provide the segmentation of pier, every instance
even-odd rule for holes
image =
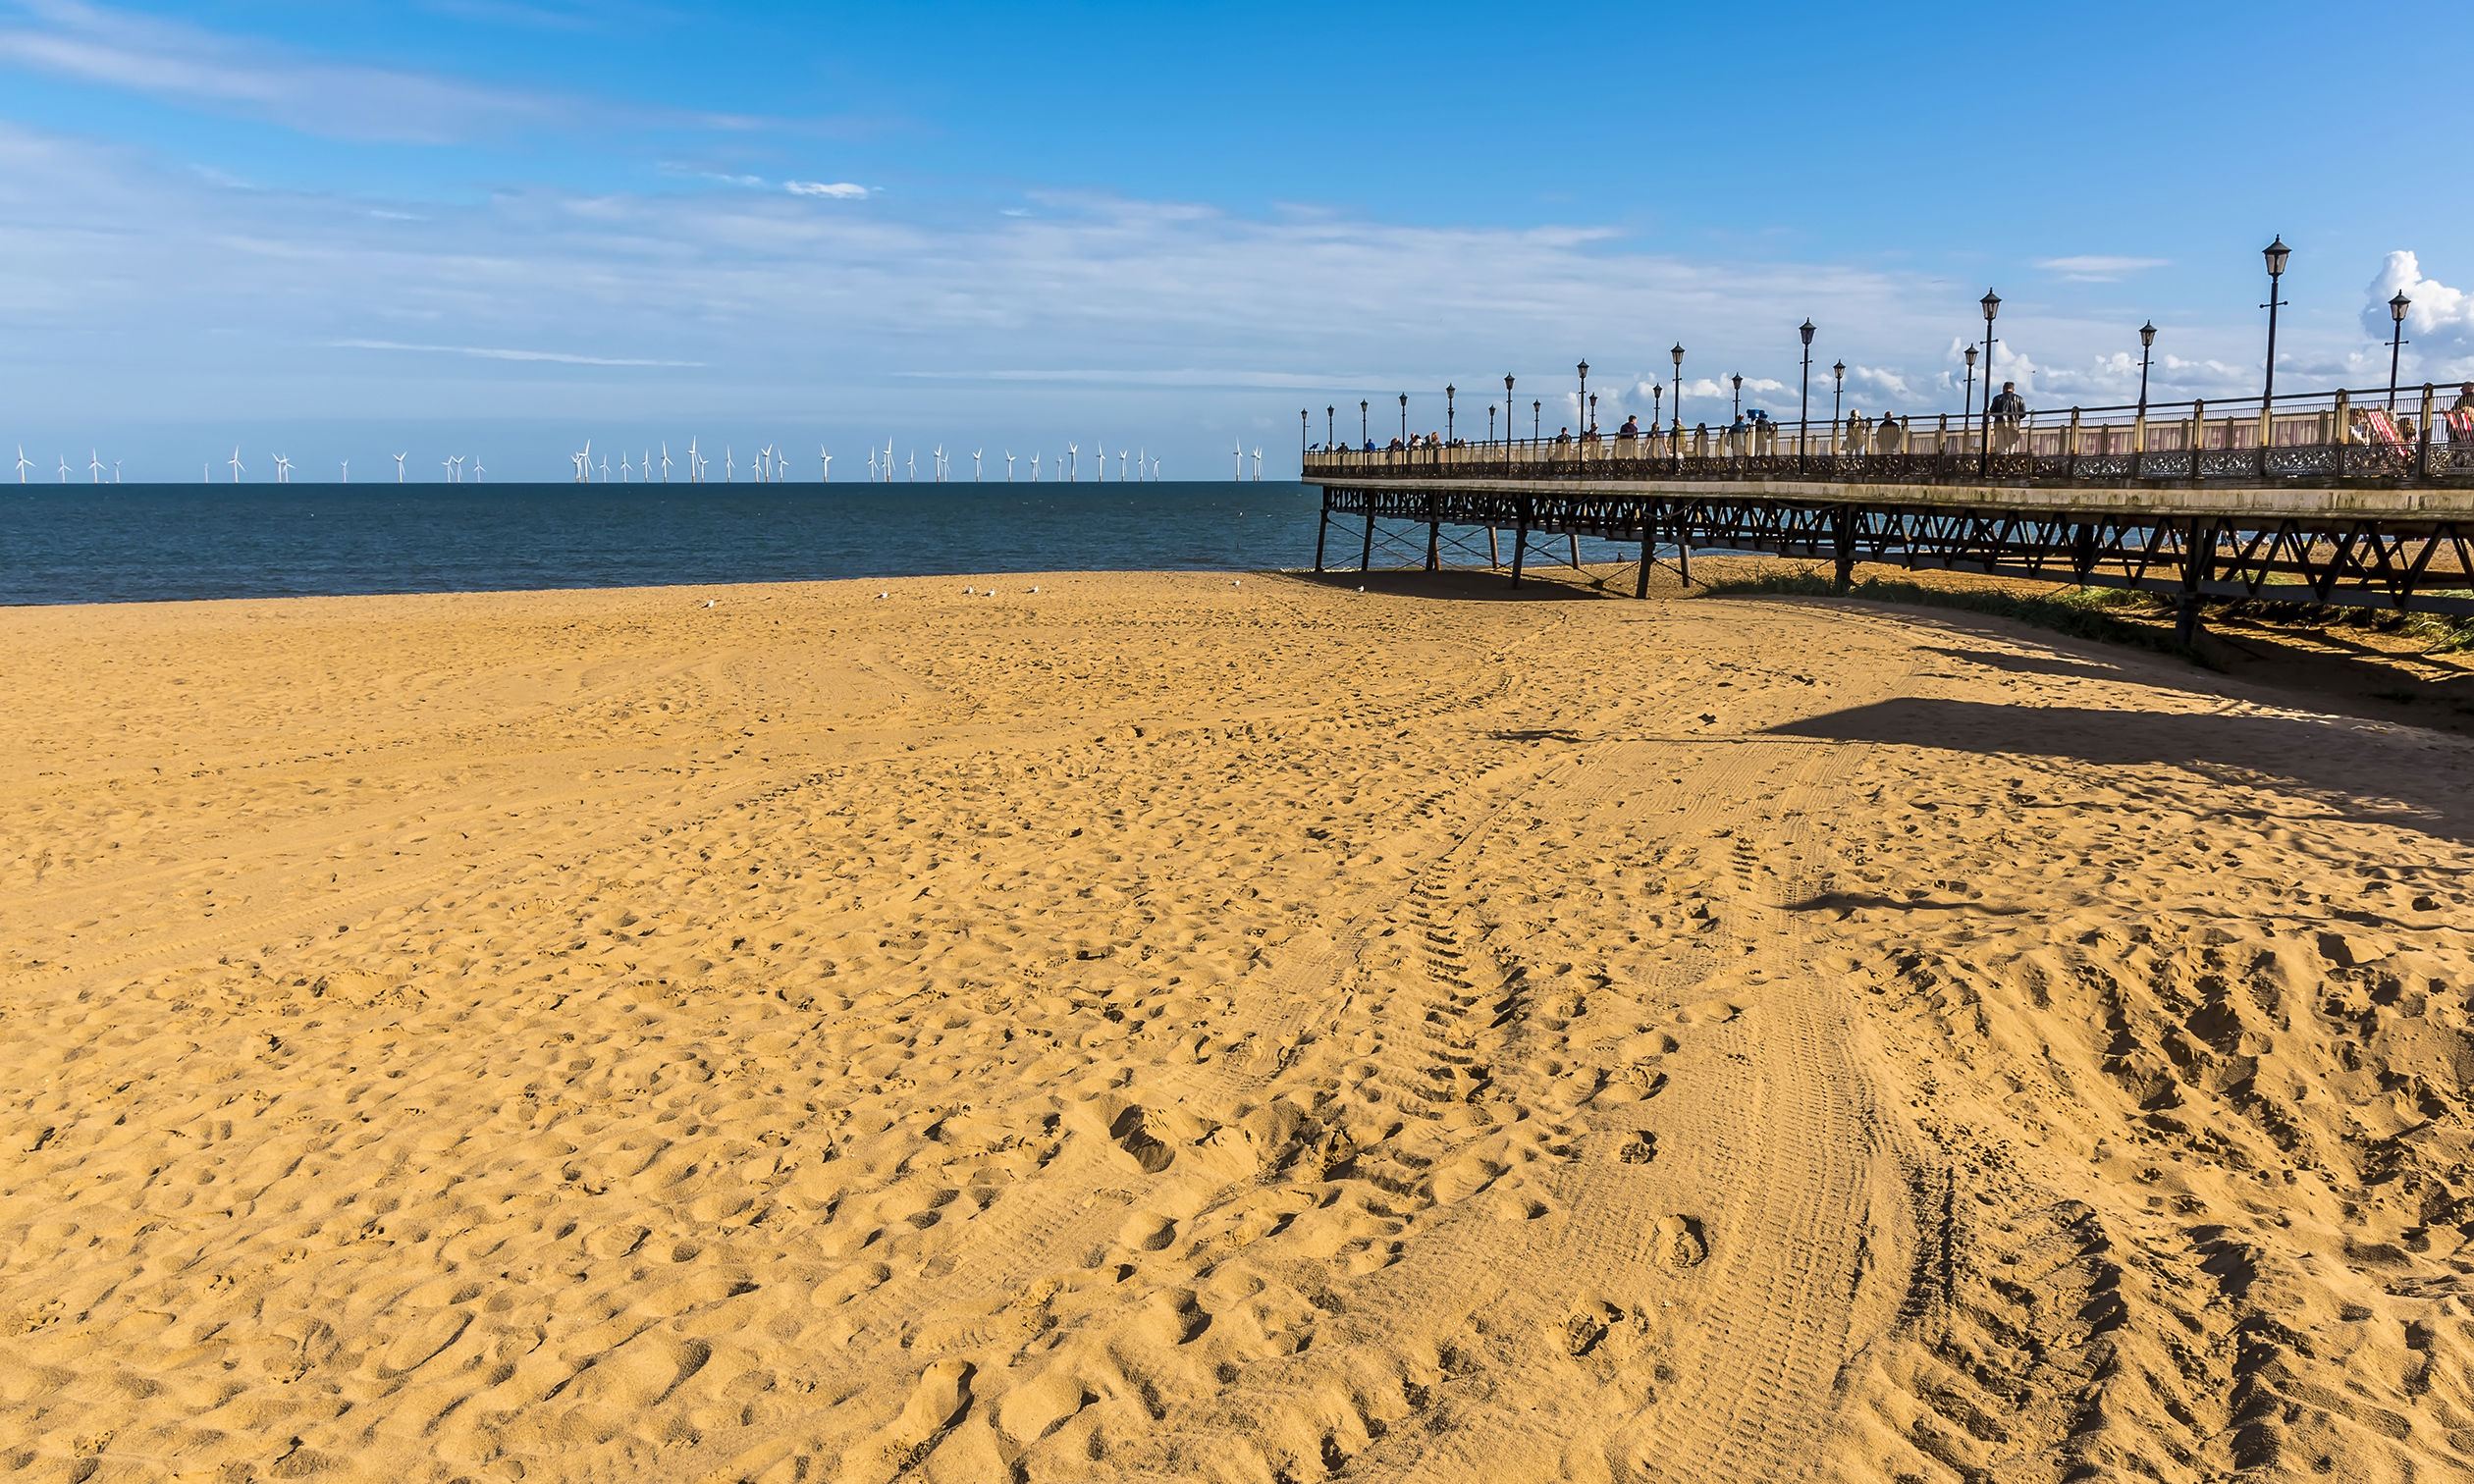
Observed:
[[[1306,450],[1303,479],[1323,492],[1316,570],[1324,570],[1333,535],[1358,571],[1371,568],[1377,547],[1424,546],[1425,570],[1440,569],[1446,549],[1485,556],[1515,583],[1548,541],[1576,562],[1580,536],[1640,546],[1635,593],[1645,597],[1652,565],[1669,559],[1689,582],[1694,551],[1753,552],[1831,559],[1843,584],[1857,560],[2142,590],[2176,597],[2187,633],[2203,598],[2474,614],[2474,408],[2449,408],[2425,385],[2393,411],[2391,393],[2340,391],[2234,402],[2047,410],[1985,423],[1963,415],[1852,417],[1828,422],[1682,425],[1612,437]]]

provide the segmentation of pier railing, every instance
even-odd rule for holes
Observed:
[[[2444,404],[2436,388],[2427,384],[2391,399],[2387,389],[2307,393],[2274,398],[2033,410],[2014,418],[1967,413],[1847,415],[1836,421],[1674,425],[1614,436],[1412,444],[1395,448],[1309,450],[1305,457],[1306,478],[1705,480],[1801,479],[1882,483],[2306,481],[2474,482],[2474,398]]]

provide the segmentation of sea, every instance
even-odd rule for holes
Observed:
[[[1319,491],[1298,483],[1254,481],[1051,484],[444,484],[0,485],[0,605],[45,605],[299,596],[668,585],[1100,569],[1263,570],[1313,565]]]

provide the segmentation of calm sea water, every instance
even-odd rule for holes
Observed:
[[[1055,485],[475,485],[0,486],[0,604],[54,604],[248,597],[624,586],[1083,569],[1259,569],[1312,565],[1318,493],[1297,483],[1193,483]]]

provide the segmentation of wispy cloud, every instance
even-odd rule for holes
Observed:
[[[782,187],[792,194],[839,199],[861,199],[873,193],[871,187],[851,183],[825,183],[794,181],[785,181]]]
[[[507,88],[418,71],[325,60],[263,41],[77,0],[0,0],[0,65],[47,73],[187,105],[257,118],[308,133],[363,141],[447,144],[529,130],[579,128],[622,118],[645,124],[738,130],[753,120],[656,111],[555,92]]]
[[[2169,265],[2169,259],[2106,255],[2073,255],[2037,260],[2035,267],[2062,275],[2067,282],[2115,282],[2126,275]]]
[[[486,359],[614,367],[694,368],[704,366],[704,361],[601,356],[553,351],[499,347],[403,343],[373,340],[348,339],[328,343],[338,348],[445,353]]]

